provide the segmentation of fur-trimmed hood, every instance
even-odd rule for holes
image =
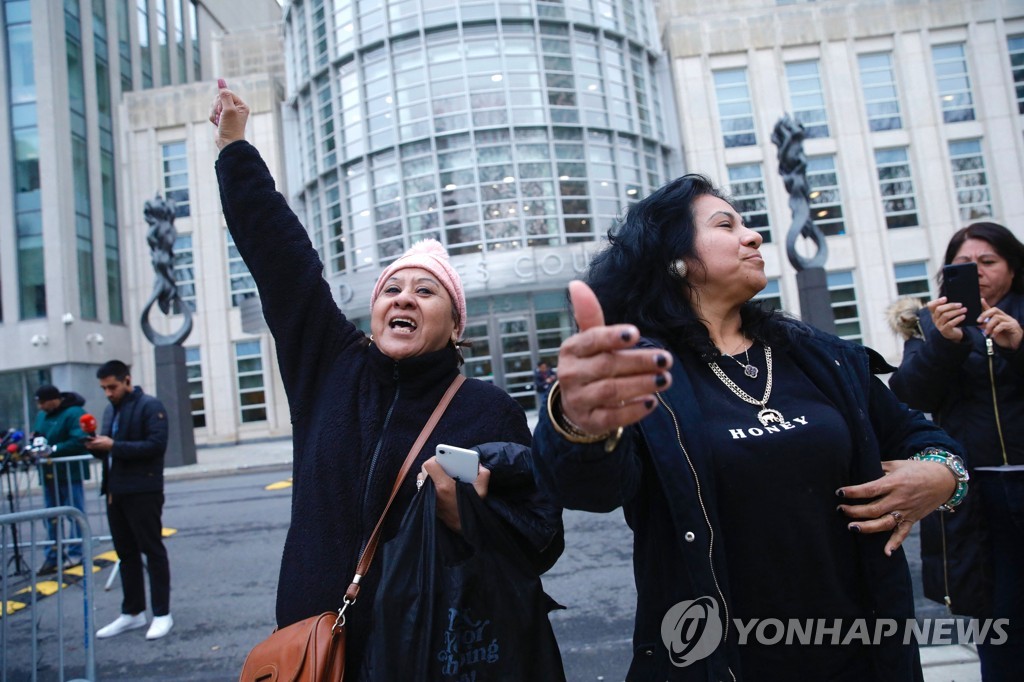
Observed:
[[[905,341],[911,338],[924,338],[923,332],[921,328],[918,315],[923,303],[919,298],[912,296],[904,296],[892,303],[885,311],[887,321],[891,329]]]

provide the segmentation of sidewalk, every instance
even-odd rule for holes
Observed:
[[[292,444],[290,438],[225,446],[197,447],[197,464],[165,469],[166,480],[175,480],[258,471],[282,471],[282,477],[290,476],[292,459]],[[921,654],[925,682],[980,682],[981,678],[977,655],[973,646],[966,645],[922,647]],[[536,410],[527,413],[529,427],[533,430],[537,420]]]

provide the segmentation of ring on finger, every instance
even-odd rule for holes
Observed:
[[[904,521],[903,515],[898,511],[892,511],[888,514],[893,517],[896,522],[894,528],[898,528]]]

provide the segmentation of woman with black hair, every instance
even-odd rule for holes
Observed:
[[[1020,666],[1024,658],[1024,427],[1024,352],[1021,347],[1024,312],[1024,246],[1004,225],[981,221],[955,232],[947,248],[943,264],[976,263],[983,310],[977,320],[967,320],[965,302],[949,300],[943,296],[931,301],[902,328],[907,330],[902,364],[889,380],[895,394],[912,406],[932,413],[936,422],[965,445],[965,465],[971,477],[972,491],[968,503],[954,515],[942,511],[921,523],[922,555],[925,595],[945,603],[953,613],[980,618],[1007,618],[1007,642],[978,644],[983,679],[987,682],[1020,679]]]
[[[902,625],[914,616],[911,582],[901,544],[914,523],[943,503],[956,504],[967,488],[953,475],[958,445],[920,414],[905,408],[873,374],[891,370],[876,353],[760,307],[750,299],[766,286],[760,234],[745,227],[736,209],[702,176],[687,174],[631,207],[623,223],[609,235],[610,245],[592,260],[586,283],[572,282],[570,293],[580,331],[561,344],[558,376],[535,432],[534,451],[541,487],[566,507],[606,512],[621,505],[634,534],[634,565],[638,599],[630,680],[913,680],[922,678],[916,643],[904,641],[904,631],[884,637],[871,628],[883,618]],[[751,627],[758,622],[810,629],[810,643],[790,632],[773,645],[776,629]],[[857,636],[862,626],[873,634]]]

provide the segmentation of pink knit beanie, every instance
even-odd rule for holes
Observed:
[[[447,291],[457,312],[456,325],[457,338],[461,338],[465,329],[467,312],[465,296],[460,276],[451,265],[447,251],[441,243],[434,239],[425,239],[414,244],[399,258],[386,267],[377,280],[371,298],[371,308],[388,280],[398,270],[409,268],[421,268],[431,273]]]

